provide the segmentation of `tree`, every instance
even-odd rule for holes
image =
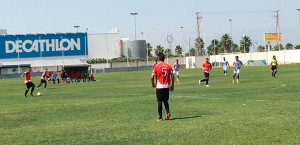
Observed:
[[[296,49],[300,49],[300,45],[296,45],[295,48]]]
[[[157,45],[159,46],[156,46],[155,50],[154,48],[155,54],[157,57],[159,53],[164,53],[164,49],[161,45]]]
[[[190,56],[195,56],[196,54],[196,49],[195,48],[191,48],[189,51]]]
[[[264,52],[266,49],[266,47],[262,45],[259,45],[257,49],[257,52]]]
[[[217,39],[213,39],[211,42],[211,43],[207,48],[207,53],[211,55],[218,55],[220,51],[220,44],[218,40]]]
[[[231,36],[230,38],[229,34],[224,34],[221,38],[220,45],[222,50],[223,48],[224,52],[225,53],[229,53],[230,52],[230,48],[232,41]]]
[[[241,40],[240,41],[240,50],[241,48],[242,52],[246,53],[249,53],[250,49],[251,44],[252,46],[252,42],[250,38],[251,37],[245,36],[241,38],[243,39]]]
[[[197,54],[198,56],[201,55],[205,54],[203,49],[205,44],[204,43],[202,38],[198,37],[195,39],[195,48],[197,48]]]
[[[180,56],[182,53],[182,47],[179,45],[178,44],[175,48],[175,52],[177,56]]]
[[[169,49],[167,49],[164,51],[166,56],[170,57],[173,56],[171,49],[167,48]]]
[[[279,46],[278,44],[274,47],[275,48],[271,50],[273,51],[277,51],[285,49],[284,48],[281,43]],[[280,48],[280,49],[279,50],[279,48]]]
[[[233,43],[231,49],[232,52],[242,52],[241,48],[240,50],[238,44]]]
[[[153,56],[152,55],[151,53],[153,48],[150,43],[147,43],[146,45],[147,49],[148,53],[147,51],[149,57]]]
[[[293,49],[293,45],[291,43],[287,43],[285,46],[285,49],[288,50],[292,50]]]

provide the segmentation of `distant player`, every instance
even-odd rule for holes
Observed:
[[[237,78],[236,82],[239,83],[239,77],[240,69],[242,65],[242,63],[239,59],[237,55],[235,58],[236,59],[233,63],[233,69],[234,67],[233,72],[234,70],[233,79],[233,83],[235,83],[235,77],[237,74]]]
[[[56,79],[59,85],[59,80],[57,76],[56,72],[54,72],[51,77],[54,84],[55,84],[56,81]]]
[[[180,66],[178,62],[178,59],[176,59],[176,63],[174,63],[174,74],[173,72],[174,76],[176,73],[177,76],[177,80],[176,81],[178,84],[179,80],[179,66]]]
[[[169,120],[169,119],[171,115],[170,113],[168,99],[169,101],[169,90],[173,91],[174,89],[174,77],[173,73],[172,66],[166,63],[164,63],[165,57],[166,56],[162,53],[159,53],[158,55],[159,61],[160,63],[155,66],[153,70],[151,78],[152,86],[154,88],[156,88],[156,93],[158,105],[158,109],[159,117],[157,120],[158,122],[163,121],[162,114],[162,103],[163,101],[167,114],[164,120]],[[157,83],[155,84],[154,82],[154,78],[156,77]]]
[[[277,63],[276,57],[274,54],[270,64],[271,66],[272,75],[274,78],[277,72],[278,66],[278,61]]]
[[[28,67],[28,70],[21,75],[21,77],[22,79],[25,74],[25,83],[27,88],[25,92],[25,97],[27,97],[27,94],[30,88],[31,88],[31,94],[30,92],[31,96],[33,96],[33,92],[35,87],[34,83],[32,83],[30,79],[31,75],[30,77],[31,67]]]
[[[44,84],[44,89],[46,89],[47,83],[46,79],[48,70],[46,67],[44,71],[42,74],[40,83],[37,87],[38,90],[40,86]]]
[[[212,68],[211,62],[210,64],[208,57],[207,59],[206,57],[205,61],[206,62],[202,64],[204,65],[202,65],[204,73],[205,79],[199,80],[199,84],[200,86],[201,82],[206,82],[206,87],[209,87],[208,83],[209,81],[209,73]]]
[[[157,64],[157,60],[156,59],[153,65],[153,70],[154,68]]]
[[[230,67],[228,61],[227,62],[225,57],[223,57],[223,60],[221,64],[223,68],[224,74],[226,77],[227,75],[227,67],[231,68]]]

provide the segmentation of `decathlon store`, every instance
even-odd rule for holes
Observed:
[[[5,66],[9,65],[13,66],[26,65],[30,64],[34,68],[33,71],[40,71],[44,68],[47,67],[53,70],[58,70],[59,67],[66,65],[79,65],[86,64],[86,60],[92,58],[109,58],[120,57],[120,39],[118,33],[98,34],[76,33],[57,33],[55,34],[37,34],[15,35],[0,35],[0,65]],[[9,74],[14,73],[18,73],[18,70],[13,72],[8,72]],[[14,70],[19,69],[15,68]]]

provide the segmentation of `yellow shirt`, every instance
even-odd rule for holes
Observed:
[[[272,59],[271,61],[271,65],[274,66],[278,65],[277,64],[277,60],[276,59]]]

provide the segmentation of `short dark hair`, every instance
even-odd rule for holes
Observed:
[[[235,58],[240,58],[237,56],[235,56]]]
[[[165,60],[165,56],[164,53],[158,53],[158,60],[160,61],[164,61]]]
[[[209,58],[204,58],[207,60],[209,60]]]

